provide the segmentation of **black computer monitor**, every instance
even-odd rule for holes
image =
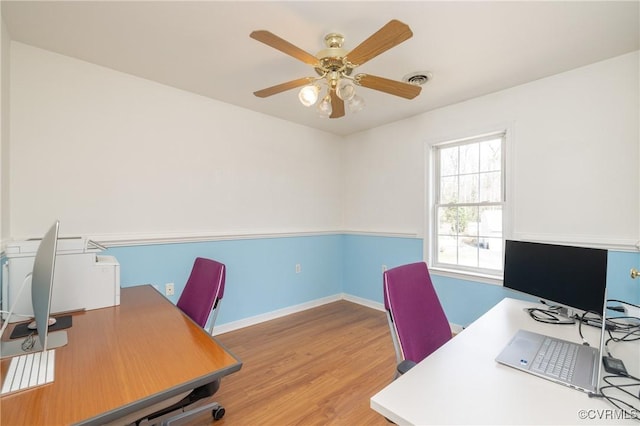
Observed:
[[[504,287],[534,296],[546,302],[584,311],[592,311],[602,314],[605,300],[608,250],[600,249],[520,241],[507,240],[505,250],[504,277]]]

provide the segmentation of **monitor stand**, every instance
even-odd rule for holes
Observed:
[[[530,317],[537,321],[552,324],[573,324],[576,322],[572,311],[565,307],[551,305],[543,300],[539,301],[548,308],[546,309],[536,307],[527,309]]]
[[[37,352],[42,351],[42,347],[38,338],[34,336],[36,340],[34,346],[31,350],[25,351],[22,348],[22,344],[25,339],[23,338],[6,341],[0,341],[0,359],[12,357],[32,352]],[[55,332],[49,332],[47,339],[47,349],[53,349],[64,346],[68,343],[67,332],[65,331],[57,331]]]
[[[572,314],[568,308],[564,307],[559,307],[555,310],[558,316],[569,319],[572,319]]]

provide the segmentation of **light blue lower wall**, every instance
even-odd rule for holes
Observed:
[[[219,325],[241,320],[342,293],[382,304],[382,264],[391,267],[423,260],[423,239],[336,234],[332,235],[233,240],[206,242],[120,247],[108,249],[104,254],[115,256],[121,265],[121,287],[155,283],[161,291],[166,283],[175,282],[175,295],[168,298],[175,303],[183,289],[196,256],[218,259],[227,265],[227,283],[223,304],[217,321]],[[505,297],[523,297],[499,286],[439,276],[434,274],[432,278],[449,320],[453,323],[464,326],[472,322]],[[630,279],[629,270],[640,266],[640,253],[610,251],[608,261],[608,299],[620,299],[640,306],[640,280]],[[301,273],[295,273],[295,264],[301,264]]]
[[[344,276],[343,289],[344,293],[376,302],[382,303],[382,268],[384,264],[388,268],[408,263],[417,262],[423,259],[422,239],[372,236],[345,235],[343,248],[344,252]]]
[[[620,300],[640,306],[640,280],[630,278],[630,272],[632,268],[638,269],[640,265],[640,253],[625,252],[609,251],[608,262],[607,285],[607,299],[613,299]]]
[[[381,263],[390,267],[422,260],[423,253],[423,240],[412,238],[392,238],[361,236],[346,236],[345,241],[345,276],[344,291],[348,294],[383,303],[382,290]],[[432,274],[432,280],[450,322],[466,327],[505,297],[513,297],[528,300],[536,300],[496,285],[451,278]],[[618,299],[640,306],[640,282],[630,278],[630,269],[640,265],[640,253],[609,251],[607,283],[609,299]]]
[[[227,268],[225,294],[216,324],[223,324],[244,319],[341,293],[342,289],[342,235],[337,235],[319,236],[253,239],[109,248],[105,254],[112,255],[119,260],[121,272],[121,286],[126,287],[144,284],[155,284],[163,291],[165,283],[175,282],[175,295],[168,298],[176,303],[183,289],[196,256],[207,257],[223,262]],[[296,273],[295,264],[301,264],[301,273]]]
[[[366,236],[349,236],[345,237],[345,273],[344,292],[348,294],[383,304],[382,285],[382,264],[390,268],[404,264],[423,260],[423,240],[418,238],[409,238]],[[511,293],[499,286],[444,277],[432,274],[432,280],[450,322],[464,326],[469,324],[505,297]]]

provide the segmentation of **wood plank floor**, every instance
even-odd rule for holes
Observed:
[[[395,369],[395,355],[385,313],[346,301],[339,301],[218,336],[218,340],[243,361],[243,368],[238,372],[222,379],[221,387],[213,399],[225,407],[227,415],[221,420],[213,423],[209,413],[191,424],[214,424],[218,426],[249,425],[390,425],[385,419],[369,407],[369,399],[392,380]]]

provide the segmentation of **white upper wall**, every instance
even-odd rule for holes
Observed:
[[[61,219],[61,234],[88,236],[104,240],[144,236],[174,236],[333,231],[341,229],[343,180],[342,141],[332,135],[263,115],[17,42],[11,42],[11,187],[10,214],[12,239],[40,235],[55,218]]]
[[[60,218],[66,235],[86,235],[105,240],[140,236],[211,235],[295,232],[353,231],[395,233],[424,236],[426,148],[431,144],[509,126],[512,132],[508,187],[514,219],[511,237],[629,246],[640,240],[640,124],[638,52],[623,56],[437,110],[343,139],[20,43],[11,42],[11,177],[9,209],[2,203],[3,222],[11,219],[10,239],[40,235],[54,218]],[[428,84],[420,96],[429,96]]]
[[[367,232],[386,232],[425,236],[426,152],[431,144],[509,127],[512,131],[511,150],[508,154],[508,188],[513,218],[512,237],[629,247],[640,240],[640,179],[638,163],[640,158],[639,53],[629,54],[441,109],[351,136],[346,147],[345,229]],[[438,84],[435,79],[424,87],[421,96],[429,96],[429,84]]]
[[[10,112],[9,107],[10,91],[9,87],[10,39],[6,26],[0,12],[0,247],[4,247],[2,243],[9,236],[9,196],[10,192],[9,183],[9,161],[10,157],[9,153],[10,143],[9,122]]]

